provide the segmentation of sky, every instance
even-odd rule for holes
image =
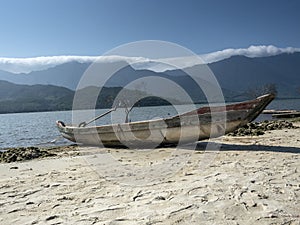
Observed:
[[[173,42],[190,49],[197,54],[204,54],[231,48],[246,48],[258,45],[271,45],[281,48],[291,47],[300,48],[300,0],[247,0],[243,1],[239,0],[147,0],[28,0],[0,0],[0,57],[17,58],[66,55],[87,56],[94,56],[101,55],[113,48],[130,42],[144,40],[160,40]]]

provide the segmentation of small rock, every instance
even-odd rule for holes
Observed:
[[[270,218],[277,218],[278,216],[278,215],[271,213],[267,216]]]
[[[17,159],[17,155],[15,154],[10,155],[7,159],[7,162],[15,162]]]
[[[166,200],[166,198],[162,196],[158,196],[153,199],[155,200]]]
[[[18,169],[18,167],[16,166],[12,166],[14,167],[10,167],[10,169]]]
[[[184,176],[190,176],[195,174],[191,173],[186,172],[185,171]]]
[[[47,221],[52,220],[56,218],[58,218],[58,216],[56,215],[52,215],[54,216],[47,217],[45,220]]]

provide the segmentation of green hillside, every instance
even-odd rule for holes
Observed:
[[[53,111],[72,110],[73,106],[73,100],[75,92],[64,87],[60,87],[52,85],[20,85],[0,80],[0,113],[36,112],[43,111]],[[146,93],[138,91],[124,89],[120,87],[103,87],[99,94],[100,88],[91,86],[90,86],[76,92],[77,96],[80,96],[75,109],[111,108],[114,105],[118,104],[120,100],[124,107],[124,101],[127,105],[130,102],[134,103],[139,99],[146,95]],[[170,103],[157,97],[148,97],[143,100],[138,102],[139,106],[165,105]],[[120,99],[116,100],[116,96],[120,93],[121,89],[123,91]],[[91,96],[96,96],[94,102],[91,101]]]

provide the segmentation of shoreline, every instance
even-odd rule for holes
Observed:
[[[254,224],[299,224],[300,218],[299,210],[300,196],[300,129],[267,130],[262,136],[226,136],[198,143],[195,150],[186,145],[184,149],[164,148],[149,150],[112,149],[104,148],[75,146],[52,149],[56,156],[11,163],[0,163],[0,205],[1,209],[0,224],[159,224]],[[104,159],[105,165],[93,164],[100,158]],[[112,156],[117,165],[108,161],[107,155]],[[293,124],[300,127],[300,121]],[[214,148],[220,144],[220,149]]]
[[[72,144],[64,145],[46,145],[30,146],[8,147],[4,147],[0,148],[0,163],[7,162],[23,161],[54,156],[60,155],[60,151],[72,150],[85,147],[79,144],[70,142]],[[300,118],[292,118],[294,119],[278,120],[267,120],[259,122],[253,122],[249,123],[243,127],[239,128],[233,132],[216,139],[225,138],[231,136],[238,136],[258,137],[265,134],[267,132],[274,130],[291,129],[295,129],[300,128]],[[63,138],[60,135],[59,139]],[[198,143],[205,142],[204,140]],[[185,145],[188,146],[189,144]]]

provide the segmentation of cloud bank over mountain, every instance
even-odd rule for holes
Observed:
[[[249,57],[261,57],[272,56],[284,53],[289,53],[300,52],[300,48],[286,47],[288,48],[280,48],[270,45],[268,46],[262,45],[260,46],[251,46],[247,48],[231,49],[226,49],[224,50],[196,56],[161,59],[155,60],[147,58],[139,57],[115,56],[49,56],[30,58],[0,58],[0,70],[16,73],[29,73],[33,71],[43,70],[62,64],[75,61],[81,63],[91,63],[96,61],[102,63],[108,63],[112,62],[125,61],[130,64],[132,64],[135,69],[148,69],[159,72],[167,70],[171,70],[179,67],[184,68],[192,66],[201,63],[210,63],[215,62],[237,55],[241,55]],[[171,65],[176,65],[175,67]]]
[[[106,63],[113,62],[126,61],[129,63],[134,63],[140,61],[147,61],[147,59],[140,57],[135,57],[113,56],[42,56],[44,57],[26,58],[0,58],[0,70],[7,71],[13,73],[29,73],[33,71],[38,71],[43,70],[62,64],[72,62],[86,63],[99,62]]]
[[[258,57],[264,57],[278,55],[284,53],[289,53],[300,52],[300,48],[286,47],[288,48],[279,48],[272,45],[264,46],[266,45],[262,45],[258,46],[251,46],[247,48],[231,49],[226,49],[224,50],[211,53],[205,54],[201,56],[206,63],[216,62],[226,58],[228,58],[232,56],[241,55],[246,56],[251,58]]]

